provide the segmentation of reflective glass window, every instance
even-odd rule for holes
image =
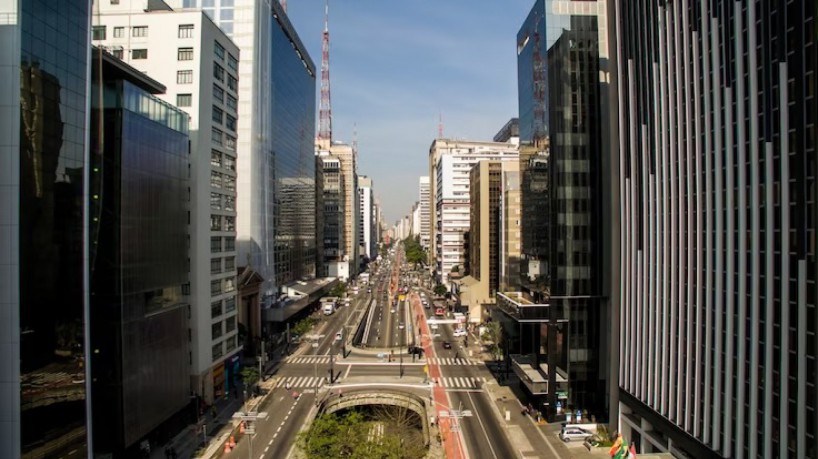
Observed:
[[[192,104],[192,94],[186,93],[188,94],[177,94],[177,101],[176,105],[179,107],[190,107]]]
[[[132,59],[137,60],[143,59],[147,59],[148,55],[148,50],[146,49],[133,49],[132,52]]]
[[[148,35],[148,27],[146,26],[136,26],[132,28],[132,37],[147,37]]]
[[[193,48],[178,48],[177,55],[177,60],[182,61],[188,61],[193,60]]]

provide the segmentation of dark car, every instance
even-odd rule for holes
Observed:
[[[448,341],[443,341],[442,345],[444,349],[451,349],[451,343]]]
[[[409,349],[409,354],[411,355],[415,355],[422,356],[424,352],[423,348],[419,346],[410,346]]]

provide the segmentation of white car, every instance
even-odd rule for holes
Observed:
[[[577,440],[583,441],[594,434],[590,432],[576,427],[565,427],[559,434],[560,439],[566,442]]]
[[[457,337],[462,337],[467,336],[467,331],[464,329],[458,329],[454,331],[454,336]]]

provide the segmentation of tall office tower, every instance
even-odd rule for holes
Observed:
[[[470,319],[483,322],[483,306],[494,302],[494,296],[500,284],[503,221],[501,219],[501,205],[503,190],[503,173],[519,170],[519,162],[513,161],[483,160],[472,166],[470,173],[470,221],[466,272],[467,276],[461,281],[460,305],[469,307]]]
[[[358,199],[358,188],[357,159],[352,146],[337,141],[332,144],[330,150],[340,161],[343,187],[344,211],[343,217],[344,235],[344,257],[349,261],[349,275],[355,277],[358,273],[360,252],[358,241],[358,216],[359,212]]]
[[[95,79],[92,89],[92,134],[89,189],[92,199],[89,207],[90,223],[89,265],[91,361],[90,365],[94,454],[115,456],[136,455],[147,436],[162,425],[185,425],[191,419],[191,386],[188,332],[188,303],[182,286],[189,282],[188,233],[190,140],[188,136],[189,118],[185,112],[153,95],[166,91],[164,86],[110,54],[95,48],[92,55]]]
[[[0,457],[41,456],[63,457],[75,449],[78,456],[88,454],[88,386],[91,380],[86,378],[88,297],[87,293],[87,211],[88,117],[90,65],[90,2],[71,0],[57,2],[33,1],[0,1],[0,143],[0,158],[4,159],[0,174],[0,306],[4,328],[0,354],[6,365],[0,373]]]
[[[499,264],[500,268],[499,279],[499,291],[520,291],[521,227],[521,201],[519,163],[515,163],[515,166],[502,171],[502,180],[500,192],[500,201],[499,216],[501,228]]]
[[[603,181],[606,123],[604,102],[607,89],[607,51],[606,5],[601,1],[565,1],[537,0],[517,34],[519,101],[520,162],[522,205],[522,269],[520,290],[498,295],[499,316],[508,334],[507,342],[512,353],[509,363],[523,377],[525,390],[543,406],[549,419],[561,419],[577,412],[603,419],[609,415],[609,308],[606,298],[608,270],[601,268],[607,264],[604,234],[610,223],[603,211],[603,199],[607,199]]]
[[[644,451],[669,451],[678,457],[713,458],[818,458],[817,356],[816,271],[816,234],[818,158],[816,148],[817,3],[811,0],[782,2],[610,2],[617,71],[619,138],[614,141],[621,170],[621,292],[619,369],[620,430]]]
[[[419,202],[415,202],[415,203],[412,207],[412,234],[413,238],[415,237],[419,237],[421,228],[420,221],[421,221],[420,212],[420,207]]]
[[[322,169],[322,191],[323,249],[322,258],[326,271],[322,273],[323,276],[334,277],[345,279],[349,278],[348,260],[344,260],[344,249],[345,237],[344,214],[345,201],[344,196],[344,177],[341,171],[341,160],[331,155],[327,152],[323,152],[318,155]]]
[[[431,242],[435,276],[440,283],[450,285],[449,275],[455,266],[461,275],[465,269],[464,234],[469,230],[469,173],[471,166],[482,160],[494,159],[501,160],[518,160],[517,146],[509,143],[470,141],[447,139],[435,139],[429,149],[431,216]]]
[[[191,382],[193,391],[209,404],[229,391],[235,383],[242,344],[238,342],[236,283],[236,167],[239,49],[207,15],[197,10],[170,11],[166,8],[146,11],[141,4],[135,9],[125,1],[118,5],[100,1],[93,18],[92,41],[126,62],[167,86],[167,91],[155,96],[179,107],[190,115],[191,156],[190,205],[190,276]]]
[[[420,218],[420,244],[425,250],[429,250],[430,244],[431,225],[430,206],[430,181],[429,176],[421,176],[419,179],[419,196]]]
[[[238,88],[237,194],[236,209],[237,266],[248,265],[264,279],[261,289],[263,309],[274,307],[288,284],[315,275],[316,257],[316,231],[314,218],[282,225],[278,224],[285,215],[315,215],[315,193],[295,192],[315,185],[315,160],[314,156],[316,68],[313,62],[281,5],[275,1],[238,0],[214,2],[206,0],[167,0],[172,7],[199,7],[231,38],[241,51]],[[271,313],[264,318],[277,322],[278,315]],[[265,323],[263,334],[272,330]]]
[[[374,235],[375,231],[374,217],[375,215],[373,182],[371,178],[364,176],[360,176],[358,182],[358,189],[359,207],[358,222],[360,254],[362,258],[366,258],[366,263],[377,256],[377,249]]]

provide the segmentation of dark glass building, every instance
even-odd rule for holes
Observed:
[[[274,1],[274,16],[271,41],[271,61],[269,89],[272,102],[269,122],[272,128],[272,153],[275,160],[275,198],[276,204],[273,225],[275,237],[275,272],[276,284],[280,287],[299,280],[316,277],[316,214],[314,141],[315,135],[315,69],[304,46],[286,15],[278,11],[279,5]]]
[[[4,327],[0,356],[5,365],[0,372],[0,457],[61,457],[73,450],[79,457],[88,454],[88,405],[86,371],[86,328],[87,298],[85,288],[85,182],[87,158],[90,21],[90,1],[59,1],[31,0],[0,3],[0,103],[0,291],[0,310]]]
[[[94,76],[102,74],[102,83],[95,77],[92,95],[92,123],[89,224],[90,229],[89,262],[93,448],[95,454],[122,455],[125,450],[138,451],[141,441],[158,439],[148,435],[163,435],[154,431],[190,405],[190,381],[188,329],[188,308],[181,286],[188,282],[189,269],[187,235],[189,195],[189,161],[188,114],[152,95],[165,91],[163,86],[109,54],[94,49]]]
[[[549,419],[564,419],[566,413],[605,420],[609,414],[609,337],[607,333],[609,317],[604,278],[603,234],[608,223],[603,214],[603,126],[605,122],[603,96],[608,91],[602,73],[607,70],[606,49],[604,4],[591,1],[562,2],[559,9],[549,0],[537,0],[518,34],[519,127],[521,138],[520,168],[522,179],[522,242],[521,291],[498,295],[498,310],[493,316],[503,321],[510,355],[509,364]]]
[[[619,429],[644,451],[669,451],[679,458],[818,458],[818,339],[818,276],[816,254],[818,153],[816,149],[818,29],[818,4],[814,0],[717,2],[623,0],[610,3],[612,37],[619,37],[612,47],[617,69],[618,147],[621,226],[620,301]]]

